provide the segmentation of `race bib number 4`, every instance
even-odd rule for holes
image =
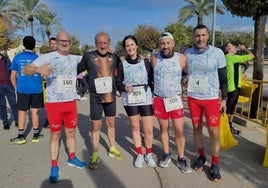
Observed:
[[[168,112],[179,109],[183,108],[183,106],[181,96],[176,96],[172,97],[164,98],[164,103],[166,111],[167,112]]]
[[[137,103],[142,103],[146,101],[146,95],[145,91],[144,86],[139,86],[137,87],[133,87],[133,91],[132,92],[128,94],[128,101],[130,104]]]
[[[109,93],[112,92],[112,77],[102,77],[104,78],[100,78],[94,79],[94,80],[96,91],[96,93],[101,94]]]
[[[204,76],[190,76],[188,82],[188,86],[187,90],[190,92],[206,93],[207,92],[208,84],[208,77]]]
[[[76,77],[74,76],[58,76],[57,79],[57,85],[58,93],[63,93],[76,92]]]

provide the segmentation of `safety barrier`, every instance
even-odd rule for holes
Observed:
[[[266,127],[268,124],[268,81],[252,80],[244,78],[243,77],[241,84],[240,94],[239,96],[238,103],[235,110],[235,114],[244,118],[248,120],[256,123]],[[256,111],[252,111],[251,107],[253,102],[255,103],[256,107]],[[253,100],[254,97],[254,101]]]
[[[263,164],[264,167],[268,167],[268,81],[253,80],[247,79],[244,76],[242,79],[240,93],[238,100],[238,102],[235,109],[235,116],[241,117],[241,119],[246,119],[247,121],[251,121],[266,127],[266,149]],[[187,106],[187,85],[185,79],[182,83],[182,87],[183,91],[182,96],[185,106]],[[254,108],[256,108],[256,110],[252,110],[252,104],[254,104]]]
[[[243,78],[242,80],[240,93],[237,106],[236,107],[236,112],[235,110],[236,115],[240,116],[247,119],[248,120],[256,123],[266,127],[266,149],[264,157],[263,164],[264,167],[268,167],[268,117],[268,82],[266,81],[255,80],[251,80]],[[257,106],[256,111],[252,109],[252,103]],[[255,118],[250,118],[253,116]],[[250,114],[253,113],[255,114]]]

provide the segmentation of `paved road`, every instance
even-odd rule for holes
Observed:
[[[59,164],[61,176],[61,181],[56,184],[48,184],[48,178],[50,167],[50,163],[48,146],[49,140],[49,129],[43,129],[42,132],[45,136],[40,143],[31,143],[32,132],[30,132],[31,127],[27,120],[27,135],[28,143],[20,146],[10,144],[9,139],[17,135],[17,131],[13,124],[9,131],[0,130],[0,149],[1,153],[0,184],[0,188],[48,188],[52,187],[63,188],[81,188],[85,187],[96,188],[173,188],[177,187],[182,188],[197,187],[234,187],[239,188],[268,187],[268,169],[262,166],[265,149],[266,138],[265,129],[259,125],[251,124],[247,127],[236,126],[243,131],[241,135],[236,137],[239,142],[238,146],[230,150],[225,151],[221,151],[220,163],[223,178],[221,183],[214,183],[209,180],[209,167],[207,166],[203,172],[198,172],[194,171],[190,174],[182,174],[175,165],[176,153],[174,139],[174,134],[172,130],[170,132],[171,139],[170,144],[172,157],[173,159],[168,168],[150,168],[145,165],[140,169],[133,168],[133,163],[135,155],[134,147],[132,142],[130,126],[119,98],[118,102],[117,125],[116,124],[117,133],[116,138],[120,149],[125,156],[124,161],[118,161],[107,156],[107,148],[108,150],[106,131],[104,126],[101,136],[100,151],[101,164],[98,170],[92,171],[87,168],[82,170],[67,166],[67,157],[65,144],[61,141],[59,160]],[[91,151],[90,137],[89,133],[91,128],[89,121],[89,112],[88,101],[78,101],[79,113],[79,127],[77,133],[77,156],[88,164]],[[192,127],[189,118],[188,112],[186,110],[185,129],[187,140],[185,154],[189,161],[193,162],[197,156],[192,134]],[[159,137],[159,127],[157,121],[155,121],[154,135],[155,138],[153,148],[154,156],[156,160],[161,157],[161,145]],[[205,138],[207,154],[209,141],[206,133]],[[43,110],[41,113],[43,124],[45,117]],[[212,159],[207,155],[208,161]]]

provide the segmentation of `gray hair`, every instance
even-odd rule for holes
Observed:
[[[107,37],[109,42],[111,41],[109,35],[105,32],[98,32],[95,36],[95,42],[96,42],[98,37],[102,35],[106,36]]]

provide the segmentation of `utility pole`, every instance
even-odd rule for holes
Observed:
[[[212,46],[215,46],[215,32],[216,18],[216,10],[217,0],[214,0],[214,9],[213,16],[212,31]]]

